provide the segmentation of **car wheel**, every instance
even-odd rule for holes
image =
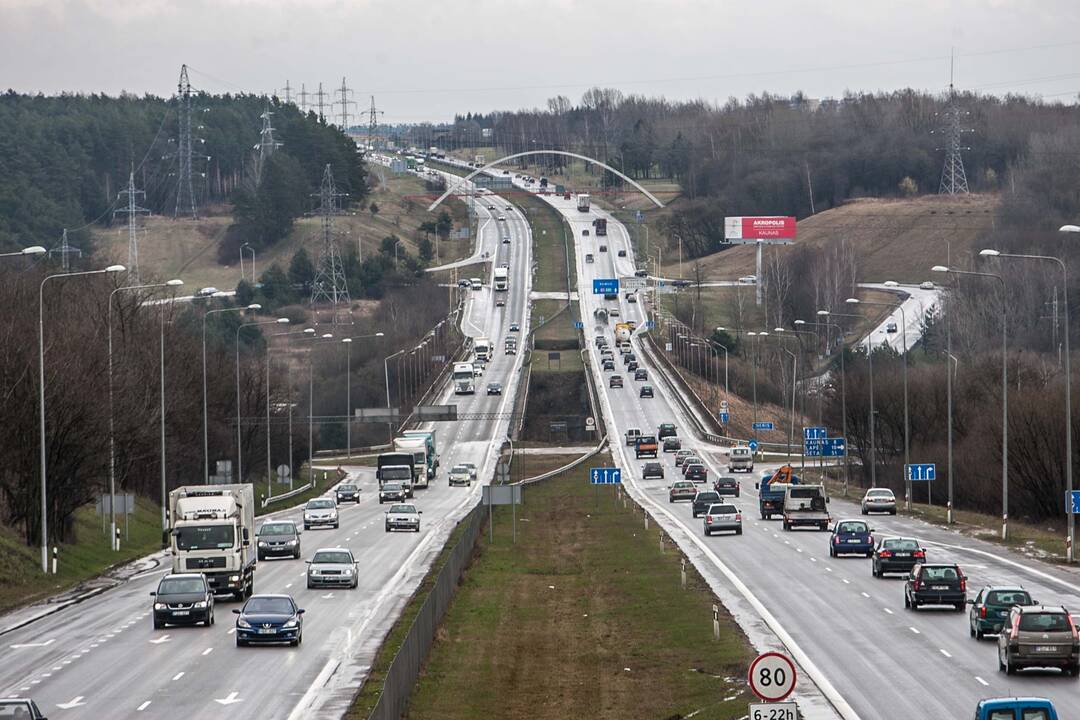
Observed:
[[[916,598],[912,597],[910,603],[910,609],[914,611],[918,609],[919,605],[919,604]]]
[[[294,552],[293,557],[295,559],[299,559],[301,556],[300,550],[298,549]]]
[[[307,582],[306,585],[307,589],[313,589],[313,585],[309,582]]]
[[[966,603],[956,603],[954,606],[957,612],[961,612],[965,611]]]
[[[705,527],[704,530],[704,535],[707,536],[711,536],[711,530],[707,527]]]
[[[1007,675],[1014,675],[1017,669],[1010,663],[1009,658],[1006,651],[1005,658],[1005,671]]]
[[[420,532],[420,528],[418,524],[415,529],[415,532],[419,533]]]
[[[383,499],[380,497],[378,501],[378,502],[380,505],[383,504]]]
[[[878,577],[879,573],[878,569],[877,569],[876,565],[872,564],[872,577]]]
[[[904,599],[904,603],[905,609],[911,609],[912,605],[910,600],[907,594],[905,593]]]
[[[891,512],[890,510],[890,515],[894,516],[898,513],[897,512],[894,508]]]
[[[741,528],[737,528],[735,532],[736,535],[740,535],[742,534],[742,530]]]
[[[305,523],[304,526],[304,530],[309,530],[311,529],[310,525],[309,525]]]
[[[265,560],[265,556],[261,553],[257,553],[257,561],[261,561],[260,562]]]
[[[335,523],[333,526],[334,529],[338,529],[339,527],[339,523]]]
[[[239,648],[240,647],[245,647],[247,644],[247,642],[237,637],[235,642],[235,646]]]
[[[1074,678],[1080,678],[1080,664],[1074,664],[1070,669],[1071,676]]]
[[[153,621],[153,629],[158,630],[164,628],[165,624],[155,618]]]
[[[299,638],[298,640],[293,640],[289,642],[290,647],[295,647],[299,646],[300,642]]]
[[[390,527],[387,523],[384,527],[385,527],[385,532],[390,532]]]
[[[864,507],[863,509],[862,507],[861,514],[865,516],[866,516],[869,514],[868,510]]]
[[[978,640],[983,640],[985,635],[983,631],[979,628],[975,628],[974,633],[974,637]]]
[[[998,649],[998,663],[999,667],[998,668],[1000,672],[1006,671],[1006,666],[1002,658],[1002,653],[1000,647]]]

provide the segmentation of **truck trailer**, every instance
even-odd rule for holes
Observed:
[[[577,194],[577,210],[580,212],[589,212],[590,208],[590,196],[587,194]]]
[[[253,541],[255,520],[254,490],[252,484],[182,486],[169,493],[168,514],[173,573],[198,572],[204,573],[215,593],[232,593],[239,601],[251,596],[254,589],[254,572],[257,560],[256,547]]]
[[[426,439],[422,437],[400,437],[394,439],[394,450],[398,453],[410,453],[413,459],[413,474],[412,483],[414,488],[427,488],[429,479],[434,477],[434,456],[428,450],[428,445]]]

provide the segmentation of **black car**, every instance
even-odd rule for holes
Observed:
[[[635,360],[630,360],[626,365],[627,372],[636,372],[639,368],[639,363]]]
[[[913,567],[905,583],[905,607],[914,610],[923,605],[952,605],[958,611],[963,611],[967,605],[966,590],[966,578],[959,566],[954,564],[920,564]]]
[[[237,648],[253,643],[269,642],[274,643],[286,642],[293,647],[300,645],[302,641],[304,609],[298,608],[292,597],[287,595],[254,595],[247,600],[242,608],[234,609],[233,613],[237,615],[235,630],[235,641]]]
[[[673,437],[677,435],[677,430],[675,425],[671,423],[663,423],[659,425],[658,433],[658,437],[662,440],[668,437]]]
[[[169,624],[193,624],[202,623],[207,626],[214,624],[214,597],[212,589],[202,573],[167,574],[160,580],[157,590],[149,593],[154,597],[153,610],[153,629],[160,629]]]
[[[648,374],[646,369],[642,368],[639,368],[634,371],[634,381],[648,381]]]
[[[664,438],[662,452],[676,452],[682,449],[681,441],[678,437],[671,436]]]
[[[897,537],[885,537],[879,539],[872,555],[872,574],[876,577],[881,577],[887,573],[903,572],[908,573],[918,564],[925,562],[927,556],[916,539]]]
[[[692,513],[694,518],[706,514],[710,506],[721,502],[720,496],[717,492],[708,490],[703,490],[697,492],[692,502]]]
[[[606,245],[600,245],[598,249],[599,252],[603,253],[607,252],[608,249]]]
[[[257,533],[257,560],[261,561],[269,557],[291,557],[297,560],[301,554],[300,531],[294,521],[282,520],[284,521],[269,521],[262,524]]]
[[[502,388],[501,384],[497,383],[489,383],[487,387],[487,395],[502,395]]]
[[[1037,604],[1023,587],[1013,586],[988,586],[980,590],[975,599],[970,601],[971,607],[969,614],[969,632],[972,637],[981,640],[985,634],[997,634],[1001,632],[1006,622],[1012,607],[1019,606],[1023,607]]]
[[[624,249],[620,249],[617,253],[618,257],[626,257],[627,255],[626,250]]]
[[[636,362],[636,356],[631,352],[627,353],[623,353],[622,358],[624,365],[628,365],[633,362]]]
[[[615,371],[616,367],[613,359],[605,359],[602,364],[602,369],[605,371]]]
[[[642,385],[639,392],[639,398],[654,398],[654,392],[652,386],[648,385]]]
[[[714,490],[721,495],[726,496],[740,497],[740,485],[738,480],[733,477],[719,477],[714,484]]]
[[[516,323],[510,323],[508,330],[510,332],[518,332],[520,331],[520,327],[519,323],[514,322]]]
[[[645,463],[642,469],[642,479],[663,479],[665,475],[663,465],[657,462],[650,463]]]
[[[646,277],[649,275],[648,274],[647,270],[641,269],[635,271],[635,277]]]
[[[707,469],[704,464],[694,463],[685,466],[684,476],[686,480],[690,480],[696,484],[707,483]]]
[[[336,491],[336,500],[338,504],[347,501],[358,503],[360,502],[360,489],[356,484],[348,483],[342,483],[337,486]]]

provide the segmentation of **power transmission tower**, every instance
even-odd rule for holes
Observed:
[[[301,90],[299,94],[300,102],[300,109],[303,114],[306,114],[308,107],[308,99],[309,93],[307,93],[306,88],[304,83],[302,83]]]
[[[318,117],[321,122],[325,122],[325,99],[327,94],[326,94],[323,89],[321,81],[318,87],[318,91],[312,95],[317,99],[316,104],[318,113]]]
[[[375,97],[371,96],[371,104],[368,113],[368,126],[366,152],[374,150],[374,142],[378,126],[378,115],[384,114],[384,112],[376,109],[374,98]]]
[[[291,88],[288,80],[287,80],[284,88],[285,94],[284,100],[286,104],[292,103]]]
[[[69,244],[68,237],[68,232],[66,228],[63,231],[61,243],[58,247],[49,250],[49,256],[61,255],[61,266],[64,273],[71,272],[70,255],[82,256],[82,250]]]
[[[261,173],[265,167],[265,163],[277,148],[282,146],[282,143],[275,141],[273,134],[274,130],[271,123],[271,117],[273,113],[271,112],[269,102],[267,102],[264,112],[259,116],[262,120],[262,126],[260,136],[260,141],[255,147],[259,152],[259,156],[257,160],[256,175],[256,185],[261,179]]]
[[[191,116],[191,87],[188,77],[187,67],[185,63],[182,67],[178,84],[178,148],[177,152],[178,162],[178,182],[174,218],[182,213],[191,215],[192,219],[198,218],[192,180],[192,160],[193,154]]]
[[[968,194],[969,190],[961,154],[962,150],[970,150],[970,147],[962,146],[962,134],[972,130],[962,127],[963,119],[970,115],[961,109],[957,101],[953,81],[953,66],[951,62],[950,71],[949,102],[944,115],[944,125],[941,132],[946,135],[945,160],[938,194]]]
[[[137,222],[138,215],[149,215],[151,211],[136,204],[136,196],[145,196],[145,192],[141,190],[136,190],[134,184],[134,175],[133,170],[129,173],[129,182],[126,188],[118,193],[118,200],[126,198],[126,206],[114,211],[114,217],[123,214],[127,214],[128,232],[128,261],[127,268],[129,279],[134,284],[139,283],[138,238],[143,229]]]
[[[345,78],[343,76],[341,87],[333,92],[341,98],[334,101],[332,105],[341,105],[340,122],[340,127],[341,131],[347,133],[349,128],[349,118],[348,109],[349,105],[358,105],[355,101],[347,99],[354,91],[347,88]]]
[[[342,304],[348,310],[350,299],[341,257],[334,234],[334,216],[341,214],[339,199],[346,195],[336,191],[330,164],[326,164],[319,194],[320,203],[317,213],[321,219],[321,251],[312,286],[311,303],[313,308],[319,303],[327,303],[331,304],[332,323],[345,322],[340,312]]]

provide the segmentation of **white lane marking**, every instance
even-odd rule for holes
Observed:
[[[842,582],[846,584],[850,584],[850,582],[848,579],[844,578],[842,578]]]
[[[239,692],[235,691],[231,691],[225,698],[215,699],[215,703],[216,702],[222,705],[229,705],[243,701],[242,699],[237,697]]]
[[[887,608],[882,608],[884,612],[891,615],[894,614],[892,610],[891,609],[886,607]]]
[[[185,675],[185,671],[179,671],[174,677],[173,675],[172,681],[176,681],[180,679]]]
[[[869,594],[865,592],[861,592],[861,595],[869,600],[870,596]]]
[[[828,572],[832,572],[833,571],[831,567],[826,566],[825,570]]]
[[[84,705],[87,703],[83,702],[84,696],[76,696],[71,700],[65,703],[57,704],[56,707],[63,709],[69,709]]]
[[[52,666],[52,671],[58,671],[63,669],[63,667],[62,665]]]
[[[233,627],[228,630],[227,634],[231,635],[235,633],[235,627]]]
[[[165,634],[160,637],[156,639],[148,641],[152,644],[159,644],[164,643],[169,641],[171,636],[169,634]]]
[[[214,647],[209,647],[211,648],[207,648],[201,653],[204,657],[205,656],[209,654],[213,651]]]
[[[798,553],[803,553],[803,550],[800,548],[797,547],[795,548]]]
[[[909,626],[909,630],[915,634],[921,634],[921,632],[916,628],[912,626]]]
[[[984,686],[989,686],[989,683],[982,678],[978,676],[975,676],[975,680],[977,681]]]
[[[142,703],[137,707],[137,711],[142,711],[146,709],[151,703],[151,702],[152,701],[148,700]]]
[[[32,648],[39,647],[45,647],[55,642],[55,638],[50,638],[49,640],[41,642],[13,644],[9,646],[12,649]]]
[[[52,673],[50,672],[46,672],[41,674],[43,678],[48,678],[52,676]]]
[[[949,652],[942,648],[939,648],[939,652],[944,656],[947,658],[952,658],[952,656]]]
[[[286,588],[287,589],[292,587],[293,583],[291,582],[285,586]]]

